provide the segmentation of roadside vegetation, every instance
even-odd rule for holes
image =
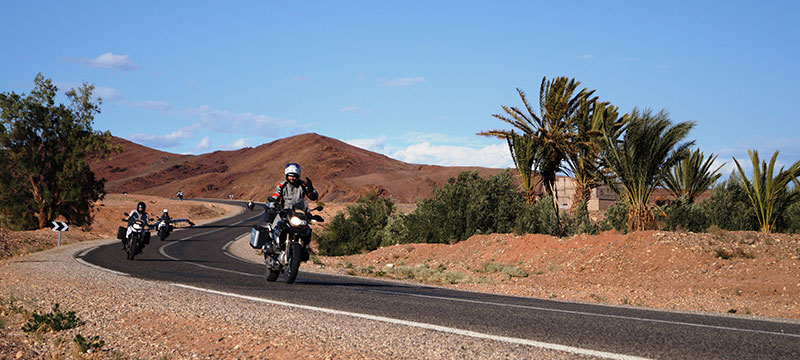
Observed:
[[[319,238],[321,255],[346,255],[372,251],[379,247],[412,242],[435,243],[456,243],[476,234],[501,233],[534,233],[564,236],[586,233],[592,234],[613,229],[623,233],[642,230],[661,230],[703,232],[728,231],[800,232],[800,160],[787,168],[775,169],[776,151],[769,163],[759,160],[757,151],[749,150],[754,173],[749,177],[736,160],[738,171],[719,183],[721,165],[714,165],[718,155],[700,152],[689,137],[694,122],[673,123],[665,109],[657,112],[635,108],[629,113],[620,115],[616,107],[593,96],[596,90],[578,89],[581,83],[565,76],[549,80],[543,78],[540,88],[538,114],[532,107],[523,91],[516,89],[524,108],[502,105],[504,113],[492,115],[513,128],[482,131],[477,135],[497,137],[506,140],[517,170],[519,182],[507,171],[486,179],[473,172],[464,172],[434,192],[434,196],[418,202],[415,210],[407,214],[399,213],[391,200],[370,194],[335,217]],[[601,222],[592,220],[587,210],[587,203],[591,190],[604,184],[616,192],[620,200],[607,209]],[[562,211],[554,200],[557,196],[555,181],[557,173],[573,176],[577,189],[572,208]],[[650,197],[658,187],[669,189],[675,200],[655,203]],[[698,196],[710,189],[712,194],[705,201],[697,202]]]
[[[49,80],[39,73],[34,80],[34,88],[29,95],[0,92],[0,226],[14,230],[31,230],[49,227],[51,222],[63,216],[72,226],[91,226],[91,208],[93,203],[105,195],[103,179],[96,179],[87,162],[88,158],[93,156],[101,158],[116,150],[110,144],[111,133],[102,133],[92,130],[93,117],[100,112],[100,98],[95,102],[92,95],[94,86],[85,83],[77,89],[71,89],[65,93],[71,104],[56,104],[55,99],[59,89]]]

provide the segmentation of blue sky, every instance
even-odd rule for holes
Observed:
[[[690,135],[704,152],[718,154],[727,175],[732,169],[732,156],[748,164],[747,149],[756,149],[767,159],[778,148],[783,165],[800,159],[800,119],[798,115],[800,32],[793,22],[800,12],[800,2],[790,1],[312,1],[298,2],[112,1],[17,1],[4,3],[0,18],[4,38],[0,60],[0,91],[29,92],[39,71],[65,90],[85,82],[94,84],[104,103],[93,127],[153,148],[176,153],[200,153],[259,145],[287,136],[313,131],[411,163],[513,167],[505,142],[474,135],[481,130],[509,127],[490,115],[502,112],[500,105],[522,106],[514,88],[521,88],[535,104],[542,77],[571,76],[625,112],[637,107],[669,110],[672,121],[695,121],[697,125]]]

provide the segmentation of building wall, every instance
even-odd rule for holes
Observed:
[[[605,210],[619,198],[611,189],[606,186],[601,186],[592,190],[587,205],[588,210],[591,211]],[[558,204],[560,208],[565,210],[571,208],[573,199],[575,192],[575,186],[574,179],[567,177],[558,177],[556,180],[556,189],[558,193]]]

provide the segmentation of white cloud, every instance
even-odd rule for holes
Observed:
[[[304,128],[304,127],[291,120],[283,120],[260,114],[254,114],[250,112],[242,113],[236,113],[225,110],[214,109],[206,105],[195,108],[189,108],[182,111],[185,115],[195,118],[208,130],[218,131],[230,133],[243,132],[273,137],[282,134],[295,132]]]
[[[638,62],[639,60],[639,58],[631,57],[622,57],[617,60],[620,62]]]
[[[406,87],[410,86],[427,81],[426,77],[404,77],[388,80],[379,80],[383,85],[387,87]]]
[[[87,66],[90,67],[111,68],[128,71],[141,69],[140,67],[129,59],[128,55],[116,55],[110,52],[107,52],[91,60],[86,59],[81,61]]]
[[[357,112],[361,111],[361,108],[357,106],[353,105],[349,105],[351,106],[345,106],[339,109],[338,111],[341,112]]]
[[[594,57],[593,55],[589,54],[585,54],[577,57],[580,60],[586,60],[593,59]]]
[[[248,138],[240,138],[230,144],[225,146],[226,149],[234,150],[239,149],[246,147],[250,145],[250,139]]]
[[[206,136],[201,139],[194,147],[195,153],[200,153],[207,152],[210,148],[212,144],[211,143],[210,139]]]
[[[506,168],[514,166],[508,148],[506,144],[499,144],[491,145],[480,148],[473,148],[461,146],[441,145],[433,145],[428,142],[415,144],[389,155],[394,158],[405,162],[449,166],[476,166],[496,168]]]
[[[112,88],[106,87],[96,87],[94,90],[93,95],[100,98],[105,101],[115,101],[123,99],[124,95],[118,91]]]
[[[153,148],[168,148],[180,145],[180,140],[189,139],[194,137],[198,127],[198,123],[193,125],[176,130],[169,134],[165,135],[155,135],[139,133],[135,133],[130,135],[129,139]]]
[[[368,139],[360,139],[346,140],[345,142],[351,145],[367,150],[384,154],[388,154],[396,150],[390,147],[385,136],[382,136],[378,138]]]
[[[163,101],[151,100],[144,101],[124,102],[124,104],[134,107],[143,108],[165,112],[168,112],[174,110],[174,106],[168,102]]]

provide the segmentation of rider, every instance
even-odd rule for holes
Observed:
[[[127,232],[126,237],[130,237],[130,236],[133,231],[130,225],[133,221],[138,220],[142,220],[146,224],[150,223],[149,222],[148,214],[146,212],[146,202],[140,201],[137,205],[136,209],[131,211],[128,220],[129,227]]]
[[[160,218],[158,219],[161,221],[168,223],[171,219],[168,213],[168,209],[164,209],[162,214]]]
[[[285,180],[278,184],[274,193],[267,198],[266,207],[266,220],[271,229],[276,229],[273,235],[277,240],[280,235],[280,230],[276,227],[281,218],[276,216],[281,210],[287,210],[292,211],[293,209],[300,208],[307,211],[309,207],[304,198],[306,197],[315,202],[319,197],[318,193],[313,187],[311,180],[307,176],[305,181],[300,180],[301,172],[301,168],[299,164],[295,163],[287,163],[284,169]],[[310,237],[302,239],[303,244],[306,248],[310,242]]]

